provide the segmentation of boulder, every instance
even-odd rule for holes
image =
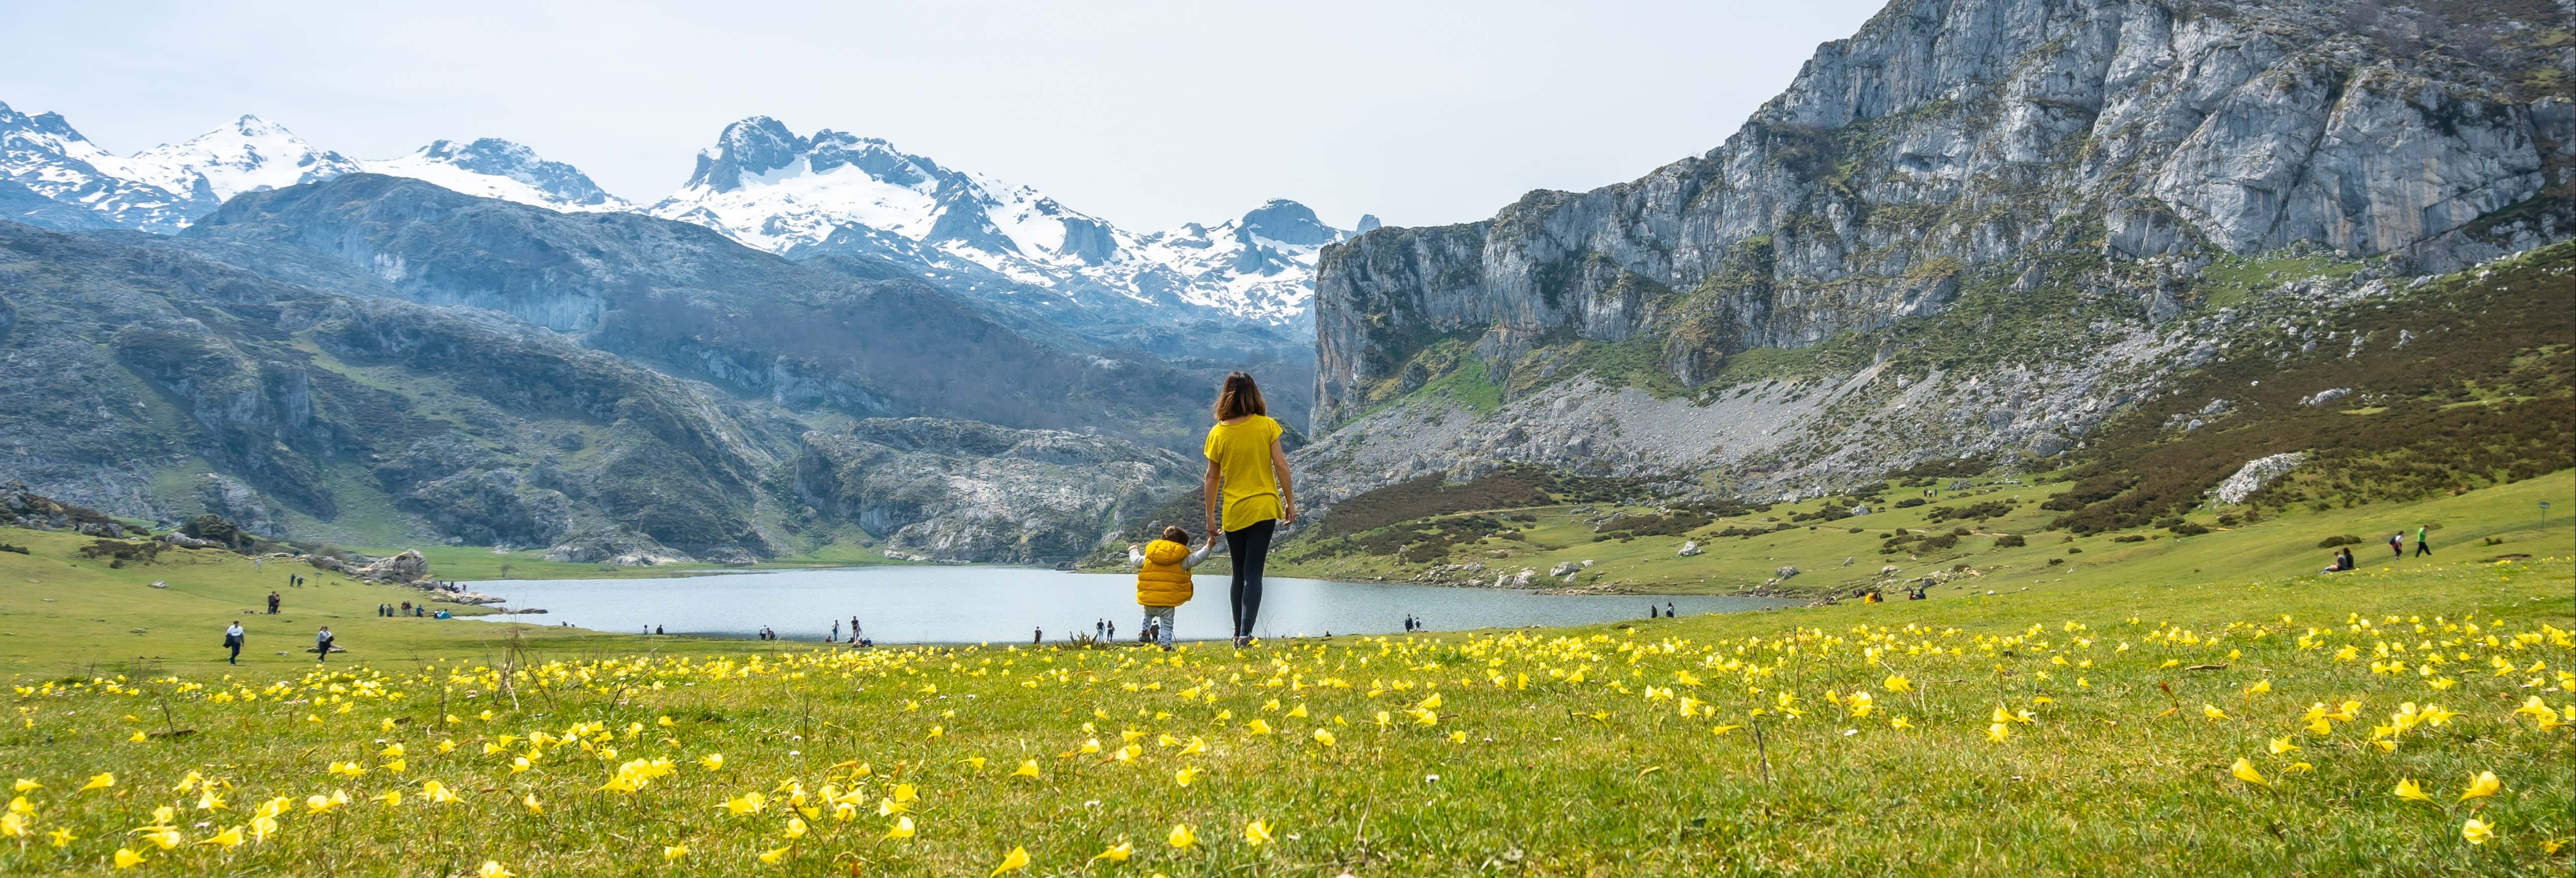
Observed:
[[[1702,553],[1700,545],[1694,540],[1686,540],[1677,553],[1678,556],[1688,557],[1689,556],[1696,556]]]
[[[1779,579],[1784,580],[1788,579],[1797,575],[1801,572],[1800,569],[1794,566],[1783,566],[1775,570],[1775,574]]]
[[[2248,461],[2210,492],[2222,503],[2238,503],[2307,460],[2307,455],[2300,452],[2286,452]]]

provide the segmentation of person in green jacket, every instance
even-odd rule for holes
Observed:
[[[2427,538],[2429,525],[2420,525],[2416,535],[2415,556],[2419,557],[2431,554]]]

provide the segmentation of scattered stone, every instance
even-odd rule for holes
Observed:
[[[2286,452],[2249,461],[2211,491],[2223,503],[2236,504],[2304,462],[2308,455],[2301,452]]]
[[[1700,555],[1702,552],[1700,545],[1694,540],[1686,540],[1684,544],[1678,549],[1677,555],[1686,557]]]

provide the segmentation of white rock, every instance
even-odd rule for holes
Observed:
[[[2303,463],[2307,455],[2301,452],[2285,452],[2249,461],[2211,491],[2221,502],[2233,504],[2242,502],[2246,497]]]

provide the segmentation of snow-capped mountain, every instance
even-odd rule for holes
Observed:
[[[313,145],[277,124],[249,114],[184,143],[158,146],[124,158],[95,145],[54,112],[27,117],[0,103],[0,216],[56,228],[127,228],[172,234],[239,193],[285,187],[360,171],[417,178],[467,194],[504,199],[562,211],[628,210],[632,205],[609,194],[573,166],[545,160],[520,144],[488,138],[465,143],[443,140],[398,158],[363,162]],[[54,204],[31,201],[6,184],[14,184]]]
[[[177,145],[164,145],[145,150],[122,162],[125,178],[183,196],[192,204],[187,218],[203,214],[237,193],[281,188],[359,170],[359,163],[336,152],[320,149],[276,124],[247,113],[225,126]]]
[[[1148,315],[1166,323],[1221,316],[1279,324],[1297,323],[1306,315],[1316,251],[1354,233],[1325,225],[1305,206],[1281,199],[1213,227],[1198,224],[1142,235],[1074,210],[1030,187],[942,166],[930,158],[902,152],[887,141],[828,130],[801,137],[774,118],[758,116],[730,124],[700,156],[687,185],[645,212],[707,226],[750,246],[800,259],[833,254],[863,255],[919,266],[925,276],[972,292],[1045,307],[1063,304],[1116,311],[1159,305]]]
[[[593,180],[572,165],[543,159],[526,146],[496,138],[483,138],[465,144],[442,139],[402,157],[360,162],[366,172],[419,179],[461,193],[528,204],[566,212],[631,210],[634,205],[601,189]]]
[[[174,234],[236,194],[295,185],[359,171],[420,179],[454,191],[564,211],[632,211],[704,225],[751,247],[794,258],[861,257],[844,270],[916,277],[1077,333],[1104,347],[1138,346],[1182,356],[1251,349],[1303,353],[1318,250],[1357,233],[1329,226],[1301,203],[1277,199],[1225,222],[1139,234],[1069,207],[1035,189],[943,165],[880,140],[827,129],[802,137],[770,117],[751,117],[727,126],[678,192],[646,208],[609,194],[582,172],[507,140],[437,141],[402,157],[361,161],[311,144],[282,126],[249,114],[186,142],[121,157],[88,140],[55,113],[25,116],[0,103],[0,217],[61,229],[122,228]],[[1173,329],[1208,320],[1261,329],[1242,339],[1217,340]],[[1374,217],[1363,217],[1358,232],[1377,227]]]
[[[124,158],[106,151],[84,137],[56,112],[27,116],[0,103],[0,181],[58,205],[50,208],[19,197],[9,199],[9,218],[55,228],[121,227],[174,232],[182,225],[169,223],[168,218],[184,216],[186,197],[135,179]]]

